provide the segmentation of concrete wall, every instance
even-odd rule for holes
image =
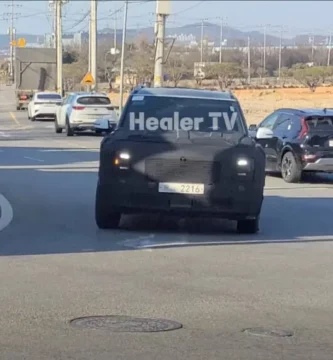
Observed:
[[[38,90],[41,83],[41,69],[45,69],[46,73],[45,84],[45,90],[56,90],[56,50],[48,48],[16,48],[15,71],[15,85],[16,89],[31,90]]]

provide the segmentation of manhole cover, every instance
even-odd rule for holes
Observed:
[[[127,316],[93,316],[89,317],[84,317],[75,319],[70,322],[73,326],[81,328],[95,329],[99,329],[106,330],[114,332],[159,332],[175,330],[182,328],[182,324],[178,323],[174,321],[162,319],[157,319],[139,318]]]
[[[246,333],[252,335],[260,336],[279,337],[289,337],[293,336],[294,333],[293,332],[289,330],[273,329],[262,328],[258,327],[259,328],[251,328],[243,330]]]

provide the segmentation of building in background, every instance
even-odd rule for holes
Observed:
[[[77,32],[79,33],[69,34],[64,34],[62,40],[63,47],[72,47],[81,48],[82,46],[86,41],[87,40],[84,32]],[[52,34],[45,34],[44,38],[44,42],[43,46],[48,48],[53,47],[53,39]]]

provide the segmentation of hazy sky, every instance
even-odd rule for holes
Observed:
[[[285,26],[285,36],[290,36],[296,33],[315,33],[328,34],[333,28],[333,1],[188,1],[182,1],[172,0],[171,4],[172,14],[167,21],[168,26],[178,26],[199,21],[204,18],[211,22],[220,22],[219,17],[226,17],[226,24],[241,30],[260,30],[260,26],[267,24]],[[18,33],[26,32],[36,34],[43,34],[51,31],[52,19],[47,0],[31,1],[14,1],[15,22],[15,26]],[[88,31],[88,17],[83,18],[89,9],[89,1],[72,0],[64,6],[64,16],[63,23],[64,31]],[[155,1],[131,1],[129,6],[128,19],[128,27],[134,27],[152,26],[154,19]],[[98,10],[99,28],[114,26],[114,11],[123,7],[124,1],[101,0],[98,4]],[[9,25],[8,18],[11,11],[11,1],[0,1],[0,10],[4,15],[0,22],[0,33],[6,33]],[[122,11],[117,12],[117,27],[122,28]]]

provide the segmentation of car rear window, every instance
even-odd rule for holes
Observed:
[[[58,94],[38,94],[37,97],[37,99],[42,100],[60,100],[63,98]]]
[[[81,97],[77,99],[77,103],[79,104],[86,105],[110,105],[111,103],[110,99],[107,97],[89,96],[85,96],[87,97]]]
[[[120,125],[128,130],[141,131],[175,131],[180,130],[210,133],[214,131],[221,132],[240,132],[244,133],[245,121],[239,106],[237,102],[225,100],[220,100],[196,98],[168,97],[158,96],[149,96],[133,95],[127,108],[125,116]],[[155,124],[153,128],[151,124]],[[154,118],[153,120],[148,118]]]
[[[331,116],[320,117],[316,116],[314,116],[306,118],[306,122],[308,125],[310,129],[318,130],[333,129],[333,117]]]

